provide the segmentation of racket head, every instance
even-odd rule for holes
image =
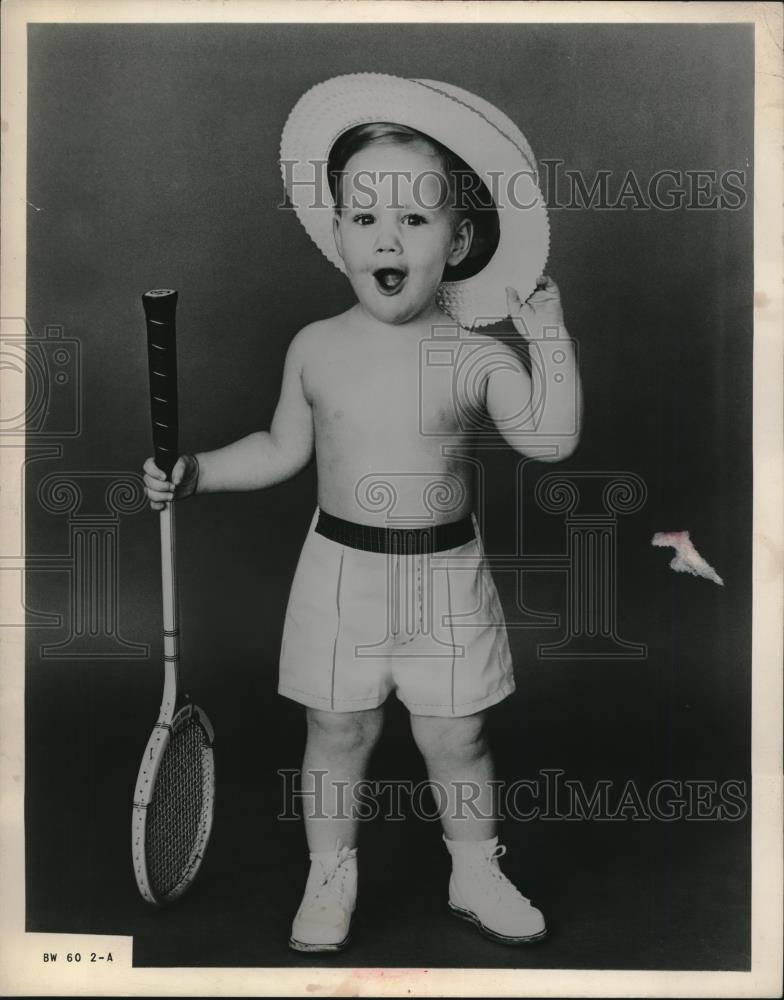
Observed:
[[[164,905],[175,901],[188,889],[199,871],[209,840],[212,827],[215,794],[214,731],[203,709],[189,703],[178,710],[170,724],[159,720],[150,736],[140,768],[134,798],[132,826],[132,851],[134,872],[139,890],[144,899],[156,905]]]

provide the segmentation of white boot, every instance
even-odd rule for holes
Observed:
[[[310,853],[311,865],[303,899],[294,919],[289,945],[294,950],[308,952],[334,952],[340,950],[349,943],[351,920],[356,903],[357,883],[357,849],[348,849],[338,842],[336,850],[325,852]]]
[[[453,869],[449,885],[449,906],[454,914],[475,924],[486,936],[506,944],[521,944],[541,939],[547,934],[543,915],[520,893],[499,868],[498,859],[506,853],[506,847],[498,845],[497,836],[487,841],[454,841],[443,837],[452,858]]]

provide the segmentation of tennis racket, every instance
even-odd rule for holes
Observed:
[[[164,687],[159,716],[146,747],[135,786],[132,822],[132,858],[137,885],[144,900],[157,905],[173,902],[187,890],[200,868],[210,836],[214,809],[215,778],[213,749],[214,733],[206,714],[181,691],[175,550],[174,505],[169,501],[160,513],[164,654]],[[153,436],[156,465],[170,478],[178,453],[177,377],[175,320],[177,291],[160,289],[147,292],[142,298],[146,318]]]

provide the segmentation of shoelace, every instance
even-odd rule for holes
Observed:
[[[345,881],[347,873],[345,862],[355,855],[353,851],[338,842],[338,848],[335,860],[332,864],[323,867],[323,880],[313,896],[315,901],[325,894],[342,897],[345,889]]]
[[[506,894],[508,896],[512,894],[530,904],[530,899],[524,896],[504,874],[501,870],[498,864],[498,859],[506,854],[507,850],[506,845],[497,845],[492,852],[487,858],[492,877],[496,881],[497,897],[500,901]]]

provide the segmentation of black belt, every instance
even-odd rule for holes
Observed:
[[[474,539],[475,535],[473,520],[470,516],[457,521],[421,528],[389,528],[359,524],[341,519],[320,510],[315,531],[325,537],[343,545],[357,549],[380,553],[394,553],[404,555],[417,555],[429,552],[436,552],[456,547]]]

